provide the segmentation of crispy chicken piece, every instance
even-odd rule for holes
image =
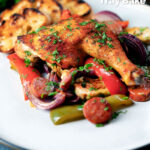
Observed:
[[[7,9],[0,14],[0,33],[1,31],[0,35],[0,51],[8,53],[13,51],[15,41],[17,36],[26,34],[30,28],[34,28],[35,31],[38,28],[42,25],[46,25],[58,22],[61,18],[61,14],[63,10],[67,8],[67,9],[71,10],[72,13],[77,13],[79,16],[84,17],[90,17],[92,13],[91,7],[86,3],[84,2],[78,2],[77,0],[61,1],[60,0],[60,4],[57,0],[21,0],[20,2],[15,5],[10,9]],[[28,8],[28,11],[30,7],[30,10],[34,10],[31,8],[38,9],[39,11],[35,11],[32,15],[25,15],[24,13]],[[41,13],[41,15],[40,15],[39,10]],[[78,10],[82,9],[82,11]],[[44,18],[44,22],[42,22],[43,20]]]
[[[150,44],[150,29],[147,27],[143,28],[137,27],[132,27],[134,28],[129,28],[125,29],[126,33],[127,31],[128,33],[133,35],[140,39],[141,41],[147,44]]]
[[[19,36],[23,34],[27,34],[30,30],[31,31],[35,30],[44,25],[47,25],[49,23],[49,19],[42,13],[39,10],[31,8],[28,8],[24,10],[23,15],[16,14],[12,16],[11,15],[11,19],[6,21],[1,27],[0,25],[0,51],[7,53],[13,51],[13,49],[15,45],[16,39],[17,41],[17,36]],[[37,19],[38,17],[38,21]]]
[[[121,46],[119,41],[117,38],[109,29],[104,23],[101,24],[95,21],[91,20],[84,20],[80,18],[72,18],[62,21],[55,25],[49,26],[44,30],[41,31],[37,34],[30,34],[23,36],[17,38],[22,44],[31,48],[30,52],[35,56],[45,61],[49,64],[55,63],[62,68],[65,69],[82,65],[84,60],[85,55],[84,52],[85,52],[89,55],[105,61],[109,65],[113,67],[121,76],[124,82],[129,86],[133,85],[137,85],[141,83],[141,77],[144,73],[143,71],[133,64],[131,62],[127,57]],[[15,51],[21,58],[23,57],[19,55],[18,51],[22,51],[22,53],[26,50],[21,48],[24,46],[18,46],[17,47],[18,43],[16,43]]]
[[[71,19],[63,21],[58,24],[50,26],[45,27],[45,29],[38,32],[39,33],[24,35],[26,36],[19,36],[18,39],[20,41],[18,45],[18,43],[16,43],[15,50],[17,54],[19,57],[23,58],[25,57],[24,52],[24,51],[28,50],[29,51],[36,57],[38,57],[48,63],[48,65],[55,64],[63,69],[65,69],[78,66],[83,65],[85,56],[86,56],[84,52],[76,47],[76,46],[80,41],[80,40],[84,38],[91,29],[86,26],[85,28],[84,26],[79,28],[78,22],[82,22],[82,19],[78,18],[79,19],[75,19],[71,20]]]
[[[99,36],[97,37],[96,38],[95,33],[91,33],[88,35],[86,37],[82,42],[80,46],[81,46],[80,48],[84,50],[89,55],[99,59],[103,60],[110,66],[118,72],[121,76],[123,81],[129,86],[135,85],[139,85],[141,82],[142,77],[144,73],[144,72],[131,62],[127,57],[121,46],[119,41],[117,38],[111,31],[107,30],[106,32],[102,32],[103,37],[102,38],[101,38]],[[104,36],[105,35],[112,40],[109,41],[109,39],[105,45],[104,43],[103,45],[103,40],[102,39]],[[101,39],[101,41],[98,39]],[[94,40],[93,38],[94,36]]]
[[[89,99],[93,97],[105,95],[106,96],[110,95],[110,92],[109,91],[104,84],[104,82],[99,79],[84,78],[83,80],[83,77],[82,77],[78,79],[77,80],[75,84],[74,83],[75,91],[76,95],[80,97],[82,99]]]

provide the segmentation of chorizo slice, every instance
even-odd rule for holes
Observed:
[[[111,119],[112,115],[112,109],[109,103],[103,98],[97,97],[95,97],[87,101],[84,105],[83,109],[83,113],[86,119],[95,124],[101,123],[105,123],[109,120]]]

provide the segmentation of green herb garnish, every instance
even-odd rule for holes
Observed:
[[[103,124],[96,124],[96,127],[103,127],[105,125]]]

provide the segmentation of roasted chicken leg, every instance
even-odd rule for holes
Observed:
[[[139,85],[141,81],[141,77],[143,76],[143,71],[135,65],[130,62],[122,48],[119,41],[115,35],[109,29],[106,24],[102,23],[98,23],[97,21],[93,20],[84,20],[80,18],[69,18],[51,26],[44,27],[40,31],[30,34],[18,37],[19,42],[16,43],[15,50],[18,55],[22,58],[27,57],[24,52],[28,49],[32,53],[32,57],[39,57],[43,60],[50,64],[55,64],[59,66],[64,69],[73,67],[77,67],[84,64],[85,53],[89,55],[105,61],[109,65],[113,67],[121,76],[123,81],[129,86],[135,85]]]

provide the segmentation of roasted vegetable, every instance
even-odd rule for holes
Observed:
[[[24,90],[25,99],[27,100],[28,99],[27,94],[28,96],[26,89],[25,91],[25,87],[24,87],[26,83],[27,82],[31,83],[33,79],[34,79],[40,76],[39,72],[34,68],[29,66],[28,67],[26,66],[30,64],[27,64],[27,61],[26,63],[21,59],[14,53],[14,54],[9,55],[8,58],[10,62],[11,65],[12,63],[13,68],[19,73],[20,77]]]
[[[97,13],[93,16],[93,18],[100,22],[107,21],[121,21],[122,20],[116,13],[109,11],[108,11],[104,10],[106,11],[101,11]]]
[[[67,106],[62,106],[58,108],[54,109],[50,111],[50,117],[53,123],[56,125],[62,124],[68,122],[77,120],[85,118],[84,117],[82,110],[83,109],[80,109],[79,105],[69,105]]]
[[[69,106],[64,106],[51,110],[50,115],[50,117],[54,124],[57,125],[65,123],[72,121],[79,120],[79,119],[83,119],[84,117],[82,110],[83,109],[83,105],[67,105]],[[110,105],[111,105],[112,111],[113,112],[117,111],[123,108],[125,108],[132,105],[133,103],[131,99],[124,95],[112,95],[114,96],[105,97],[104,100],[105,98]],[[103,103],[103,99],[102,97],[102,101]],[[94,99],[93,97],[92,99]]]
[[[124,31],[128,32],[128,33],[133,35],[140,39],[141,41],[147,44],[150,44],[150,29],[147,27],[131,27],[133,28],[128,28]]]
[[[148,60],[147,59],[147,53],[146,49],[141,41],[142,40],[140,40],[136,37],[133,35],[129,34],[125,34],[121,36],[119,36],[120,41],[124,44],[124,49],[127,55],[134,64],[142,65],[146,65],[146,64]]]
[[[112,71],[112,67],[107,66],[104,62],[105,61],[97,60],[99,59],[88,58],[85,63],[86,64],[92,64],[92,67],[88,68],[94,70],[96,75],[104,82],[104,84],[110,93],[111,95],[118,94],[125,94],[127,93],[127,89],[126,87],[117,76],[113,70]]]
[[[117,111],[121,109],[129,106],[133,104],[132,100],[128,97],[124,95],[119,94],[117,95],[113,95],[105,98],[110,105],[111,105],[113,112]]]

